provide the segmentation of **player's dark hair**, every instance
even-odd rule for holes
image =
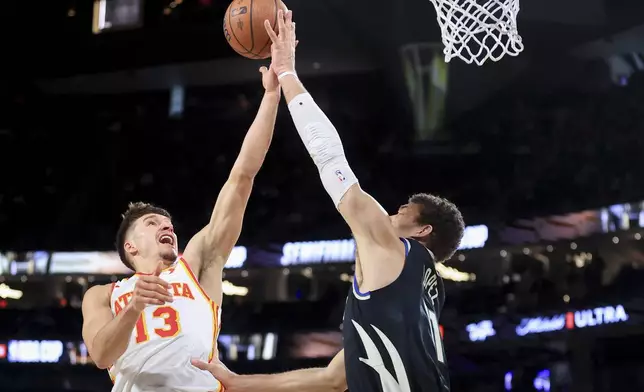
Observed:
[[[464,233],[465,224],[461,213],[455,205],[446,199],[434,195],[422,193],[412,195],[409,199],[409,203],[413,203],[421,206],[421,210],[417,222],[422,225],[431,225],[433,229],[430,235],[426,238],[419,239],[431,250],[438,261],[445,261],[452,257],[458,248]]]
[[[140,202],[136,202],[134,203],[129,203],[127,211],[122,216],[122,221],[117,232],[116,239],[116,247],[120,258],[124,265],[133,270],[135,269],[129,260],[125,251],[124,245],[128,231],[137,219],[148,214],[156,214],[164,216],[171,219],[171,215],[164,209],[148,203]]]

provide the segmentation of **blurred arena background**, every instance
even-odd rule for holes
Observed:
[[[522,0],[518,23],[527,50],[519,56],[478,67],[442,60],[440,35],[430,1],[334,0],[317,1],[289,0],[298,24],[298,72],[341,133],[351,162],[364,187],[391,211],[411,192],[421,190],[447,196],[462,208],[468,227],[461,249],[442,269],[449,295],[441,323],[455,391],[482,392],[509,391],[632,392],[644,390],[644,290],[644,76],[644,2],[633,0]],[[238,57],[227,45],[220,28],[227,1],[58,0],[37,2],[22,0],[0,4],[3,73],[0,82],[0,391],[107,391],[112,386],[107,373],[94,367],[81,338],[81,298],[88,287],[129,275],[112,246],[120,216],[129,201],[146,200],[171,210],[180,239],[185,241],[206,222],[261,97],[258,63]],[[271,151],[255,185],[240,241],[228,263],[219,356],[237,372],[270,372],[324,364],[342,346],[339,326],[352,272],[354,244],[345,225],[325,193],[283,106]]]

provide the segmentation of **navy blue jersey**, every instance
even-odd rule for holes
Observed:
[[[434,256],[425,246],[413,240],[401,239],[405,244],[406,259],[403,269],[399,277],[387,287],[369,292],[360,292],[355,277],[346,304],[343,325],[343,329],[347,383],[350,392],[446,392],[450,389],[445,354],[439,328],[438,319],[443,306],[445,297],[443,281],[437,273]]]

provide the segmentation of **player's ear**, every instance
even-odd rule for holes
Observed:
[[[138,252],[138,250],[133,241],[129,240],[124,242],[124,249],[126,253],[132,256],[136,255]]]
[[[433,227],[430,225],[422,225],[424,226],[420,226],[417,232],[416,237],[420,237],[421,238],[429,236],[433,231]]]

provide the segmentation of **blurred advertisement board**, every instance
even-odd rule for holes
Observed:
[[[46,274],[49,257],[49,253],[44,251],[15,252],[9,251],[7,252],[0,252],[0,275],[41,275]]]

